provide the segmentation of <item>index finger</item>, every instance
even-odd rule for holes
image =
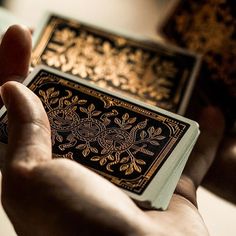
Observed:
[[[201,183],[203,179],[211,165],[214,160],[215,156],[224,132],[224,117],[221,111],[217,108],[212,106],[208,106],[200,111],[199,122],[201,133],[197,142],[192,152],[179,182],[175,191],[178,194],[184,197],[189,200],[195,205],[197,205],[196,198],[196,189]]]

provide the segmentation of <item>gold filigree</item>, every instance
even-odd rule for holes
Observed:
[[[236,20],[234,12],[234,7],[230,8],[231,1],[223,0],[195,1],[189,0],[180,6],[173,18],[175,27],[167,34],[177,33],[179,37],[173,37],[173,41],[177,42],[196,52],[203,54],[203,57],[205,64],[209,71],[205,77],[224,82],[229,93],[232,97],[236,98],[236,87],[234,78],[236,62],[236,40],[235,36],[236,30]],[[232,0],[232,5],[234,4]]]
[[[132,48],[128,47],[119,50],[113,46],[108,40],[101,43],[101,39],[90,34],[83,30],[79,36],[72,30],[67,28],[67,29],[58,30],[54,35],[51,42],[48,46],[48,50],[42,55],[42,59],[50,66],[53,66],[60,69],[64,72],[70,72],[83,78],[90,78],[94,82],[98,83],[102,87],[119,87],[124,91],[143,97],[147,94],[151,99],[159,101],[170,97],[171,88],[174,84],[170,79],[176,78],[175,77],[177,70],[172,62],[164,61],[157,57],[153,57],[149,54],[140,49],[133,50]]]
[[[52,154],[53,158],[63,158],[67,159],[74,160],[73,157],[73,153],[71,152],[69,152],[63,155],[57,154],[52,153],[54,154]]]
[[[30,83],[29,88],[38,95],[41,99],[48,116],[51,128],[53,157],[71,159],[87,167],[101,175],[120,187],[139,194],[143,192],[160,167],[170,155],[189,127],[185,122],[172,118],[153,110],[119,98],[93,88],[71,80],[65,76],[42,69],[41,69]],[[7,143],[8,136],[7,129],[7,116],[5,112],[0,121],[1,131],[0,138],[2,142]],[[107,107],[103,100],[112,100],[114,103]]]
[[[130,39],[88,26],[56,16],[52,16],[43,30],[41,35],[33,51],[32,61],[32,65],[45,64],[63,71],[90,81],[103,88],[130,96],[159,107],[176,112],[181,112],[182,101],[188,81],[191,77],[195,64],[195,58],[186,54],[179,53],[170,48],[166,48],[162,46]],[[182,59],[184,63],[179,63],[178,58]]]
[[[192,6],[196,11],[192,15],[192,11],[184,11],[184,14],[176,16],[177,30],[178,31],[183,33],[182,37],[183,37],[187,44],[189,48],[202,53],[205,53],[209,51],[221,52],[225,45],[228,45],[235,30],[233,24],[227,24],[230,22],[234,21],[234,20],[230,13],[228,8],[222,8],[221,5],[227,1],[224,0],[210,0],[203,3],[197,4],[193,3]],[[187,24],[187,18],[191,18],[192,23],[190,28],[186,31]],[[220,17],[221,21],[218,20]]]
[[[120,114],[114,108],[111,112],[103,113],[96,109],[95,105],[91,102],[87,107],[83,106],[88,102],[85,100],[79,99],[78,96],[73,96],[71,90],[66,90],[66,95],[61,97],[59,91],[56,91],[53,86],[45,91],[39,90],[40,97],[46,108],[52,130],[52,141],[53,145],[57,142],[61,143],[58,148],[63,151],[72,147],[81,151],[83,157],[89,157],[91,161],[97,162],[102,166],[106,166],[106,171],[113,172],[112,167],[118,165],[121,172],[125,172],[125,175],[130,175],[135,171],[140,173],[142,170],[142,165],[147,164],[142,158],[138,158],[139,152],[148,156],[152,156],[155,154],[147,149],[147,143],[155,146],[160,145],[159,140],[165,139],[165,136],[161,135],[163,129],[152,126],[147,128],[147,119],[137,123],[137,117],[132,117],[127,113],[123,114],[120,118]],[[73,155],[68,154],[63,158],[68,158],[73,159]],[[106,127],[112,122],[117,126],[111,127]],[[82,114],[86,116],[86,118],[81,118]],[[67,133],[65,137],[61,134]],[[62,157],[60,155],[55,157]]]

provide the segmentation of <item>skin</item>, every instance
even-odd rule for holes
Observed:
[[[28,89],[18,82],[27,75],[31,48],[31,36],[28,30],[19,26],[12,26],[5,34],[0,47],[0,68],[1,96],[8,112],[8,119],[9,141],[5,158],[5,165],[2,172],[2,204],[18,235],[41,235],[45,236],[50,235],[151,235],[163,236],[168,235],[194,235],[206,236],[208,232],[203,220],[197,209],[196,190],[209,168],[215,156],[224,131],[224,119],[221,113],[217,108],[210,106],[200,111],[198,120],[202,133],[173,195],[168,210],[163,212],[153,210],[145,211],[137,207],[131,199],[118,188],[103,178],[79,164],[65,159],[52,159],[50,128],[46,113],[39,99]]]
[[[214,193],[236,205],[236,177],[235,173],[236,167],[236,130],[232,131],[234,132],[228,134],[224,136],[223,140],[222,140],[215,159],[213,164],[207,174],[203,182],[203,186],[207,188]],[[218,181],[216,181],[216,176],[219,176]]]

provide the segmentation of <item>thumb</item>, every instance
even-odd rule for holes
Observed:
[[[51,142],[50,127],[46,112],[39,98],[31,91],[26,87],[20,83],[11,81],[4,84],[1,89],[1,94],[4,104],[7,108],[8,124],[8,144],[5,163],[6,168],[21,167],[28,169],[32,168],[40,162],[45,161],[51,157]]]
[[[3,37],[0,46],[0,85],[10,80],[22,81],[24,77],[26,77],[28,73],[29,66],[31,54],[31,34],[27,28],[19,25],[12,25],[7,31]]]

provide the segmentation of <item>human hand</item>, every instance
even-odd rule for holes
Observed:
[[[203,186],[217,195],[229,201],[234,204],[236,204],[236,177],[235,173],[236,167],[236,129],[234,131],[227,133],[224,137],[220,145],[216,154],[216,157],[203,182]]]
[[[229,125],[228,119],[226,119],[226,127],[222,139],[218,145],[217,150],[212,158],[210,158],[208,164],[210,167],[202,183],[202,185],[215,194],[235,204],[236,204],[236,187],[236,177],[235,173],[236,167],[236,126]],[[203,83],[197,83],[196,88],[192,96],[192,97],[187,114],[192,120],[197,120],[197,114],[205,107],[212,103],[217,103],[212,96],[209,97],[205,90]],[[221,108],[221,112],[219,109],[218,112],[222,114],[219,115],[220,119],[225,115]],[[215,93],[215,98],[218,93],[212,89]],[[218,130],[217,126],[214,127]],[[224,129],[221,126],[220,129]]]
[[[30,46],[29,33],[19,28],[13,28],[6,33],[0,48],[0,64],[1,68],[0,79],[4,84],[1,88],[1,95],[8,112],[8,124],[9,138],[2,181],[2,201],[4,208],[13,224],[18,235],[156,235],[208,235],[205,225],[196,207],[196,190],[207,170],[213,158],[222,135],[223,125],[223,119],[218,110],[211,107],[201,112],[199,121],[202,133],[191,157],[194,162],[189,162],[180,180],[170,203],[168,210],[163,212],[154,210],[144,211],[136,206],[131,199],[118,188],[100,176],[79,164],[67,159],[52,159],[50,128],[46,113],[39,99],[33,93],[20,83],[7,81],[14,80],[26,75],[29,62],[28,50]],[[13,57],[14,53],[18,54],[17,48],[11,53],[7,49],[11,44],[12,31],[16,31],[18,36],[22,34],[26,47],[20,53],[22,57]],[[15,36],[15,44],[21,44]],[[17,60],[24,62],[20,64]]]

